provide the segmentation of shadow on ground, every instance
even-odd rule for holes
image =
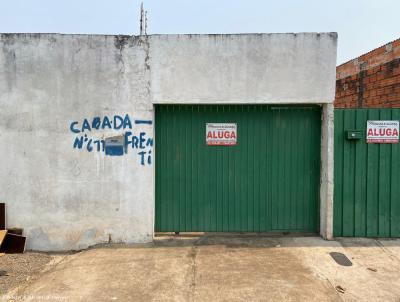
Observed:
[[[255,248],[273,248],[278,246],[287,247],[337,247],[339,241],[344,246],[357,246],[366,248],[371,247],[382,246],[382,242],[392,246],[400,246],[400,239],[394,238],[355,238],[339,237],[331,241],[320,239],[322,240],[295,240],[299,239],[314,238],[318,236],[313,233],[306,234],[302,233],[250,233],[182,233],[178,234],[170,233],[156,233],[153,243],[133,244],[122,244],[118,243],[104,244],[99,244],[89,248],[146,248],[169,247],[201,246],[214,245],[223,245],[228,248],[236,248],[240,247]]]
[[[174,301],[346,301],[369,301],[373,300],[396,301],[400,300],[400,240],[388,240],[340,238],[335,241],[326,241],[318,237],[294,235],[226,234],[158,234],[152,244],[121,245],[115,244],[96,247],[73,254],[63,256],[62,261],[48,268],[30,281],[9,292],[5,298],[19,297],[15,301],[33,301],[28,298],[55,297],[69,301]],[[344,254],[352,264],[345,267],[332,258],[332,254]]]

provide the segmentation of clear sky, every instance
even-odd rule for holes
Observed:
[[[148,34],[187,33],[234,33],[265,32],[317,32],[334,31],[339,33],[338,63],[342,63],[375,48],[400,37],[400,0],[196,0],[144,0],[144,5],[148,13]],[[0,0],[0,32],[43,32],[117,34],[138,34],[140,1],[132,0]]]

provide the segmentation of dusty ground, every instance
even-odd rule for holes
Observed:
[[[277,238],[254,236],[203,236],[199,237],[159,237],[153,245],[99,247],[63,257],[44,266],[44,270],[1,297],[4,301],[86,301],[257,301],[400,301],[400,240],[344,239],[328,242],[316,237],[285,237]],[[343,253],[354,263],[348,267],[337,264],[328,254],[333,251]],[[344,289],[342,293],[337,290],[337,285]]]
[[[43,269],[46,264],[50,262],[52,257],[50,255],[43,253],[38,253],[28,252],[24,254],[7,254],[0,256],[0,293],[6,293],[10,289],[15,287],[23,283],[28,280],[32,277],[37,275]]]

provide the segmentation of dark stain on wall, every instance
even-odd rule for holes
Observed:
[[[14,44],[15,40],[15,38],[16,34],[1,34],[0,37],[2,44],[6,45],[10,45]]]
[[[9,91],[11,91],[14,86],[15,86],[17,79],[17,60],[15,50],[12,48],[12,44],[4,44],[2,48],[2,51],[5,58],[3,68],[7,85]]]
[[[120,51],[127,45],[131,36],[125,35],[116,35],[118,36],[114,36],[114,44],[116,48]]]

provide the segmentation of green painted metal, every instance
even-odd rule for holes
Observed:
[[[335,158],[334,172],[335,176],[334,197],[334,236],[376,237],[400,237],[400,144],[366,144],[366,132],[367,120],[400,120],[400,109],[336,109],[335,114]],[[361,130],[363,137],[358,140],[347,140],[347,131],[349,130]]]
[[[317,232],[319,228],[320,130],[321,110],[316,106],[311,107],[251,105],[160,105],[156,107],[155,128],[156,163],[156,207],[155,230],[160,232],[191,232],[196,231],[219,232],[255,232],[286,231]],[[237,146],[206,146],[206,123],[237,123]]]

